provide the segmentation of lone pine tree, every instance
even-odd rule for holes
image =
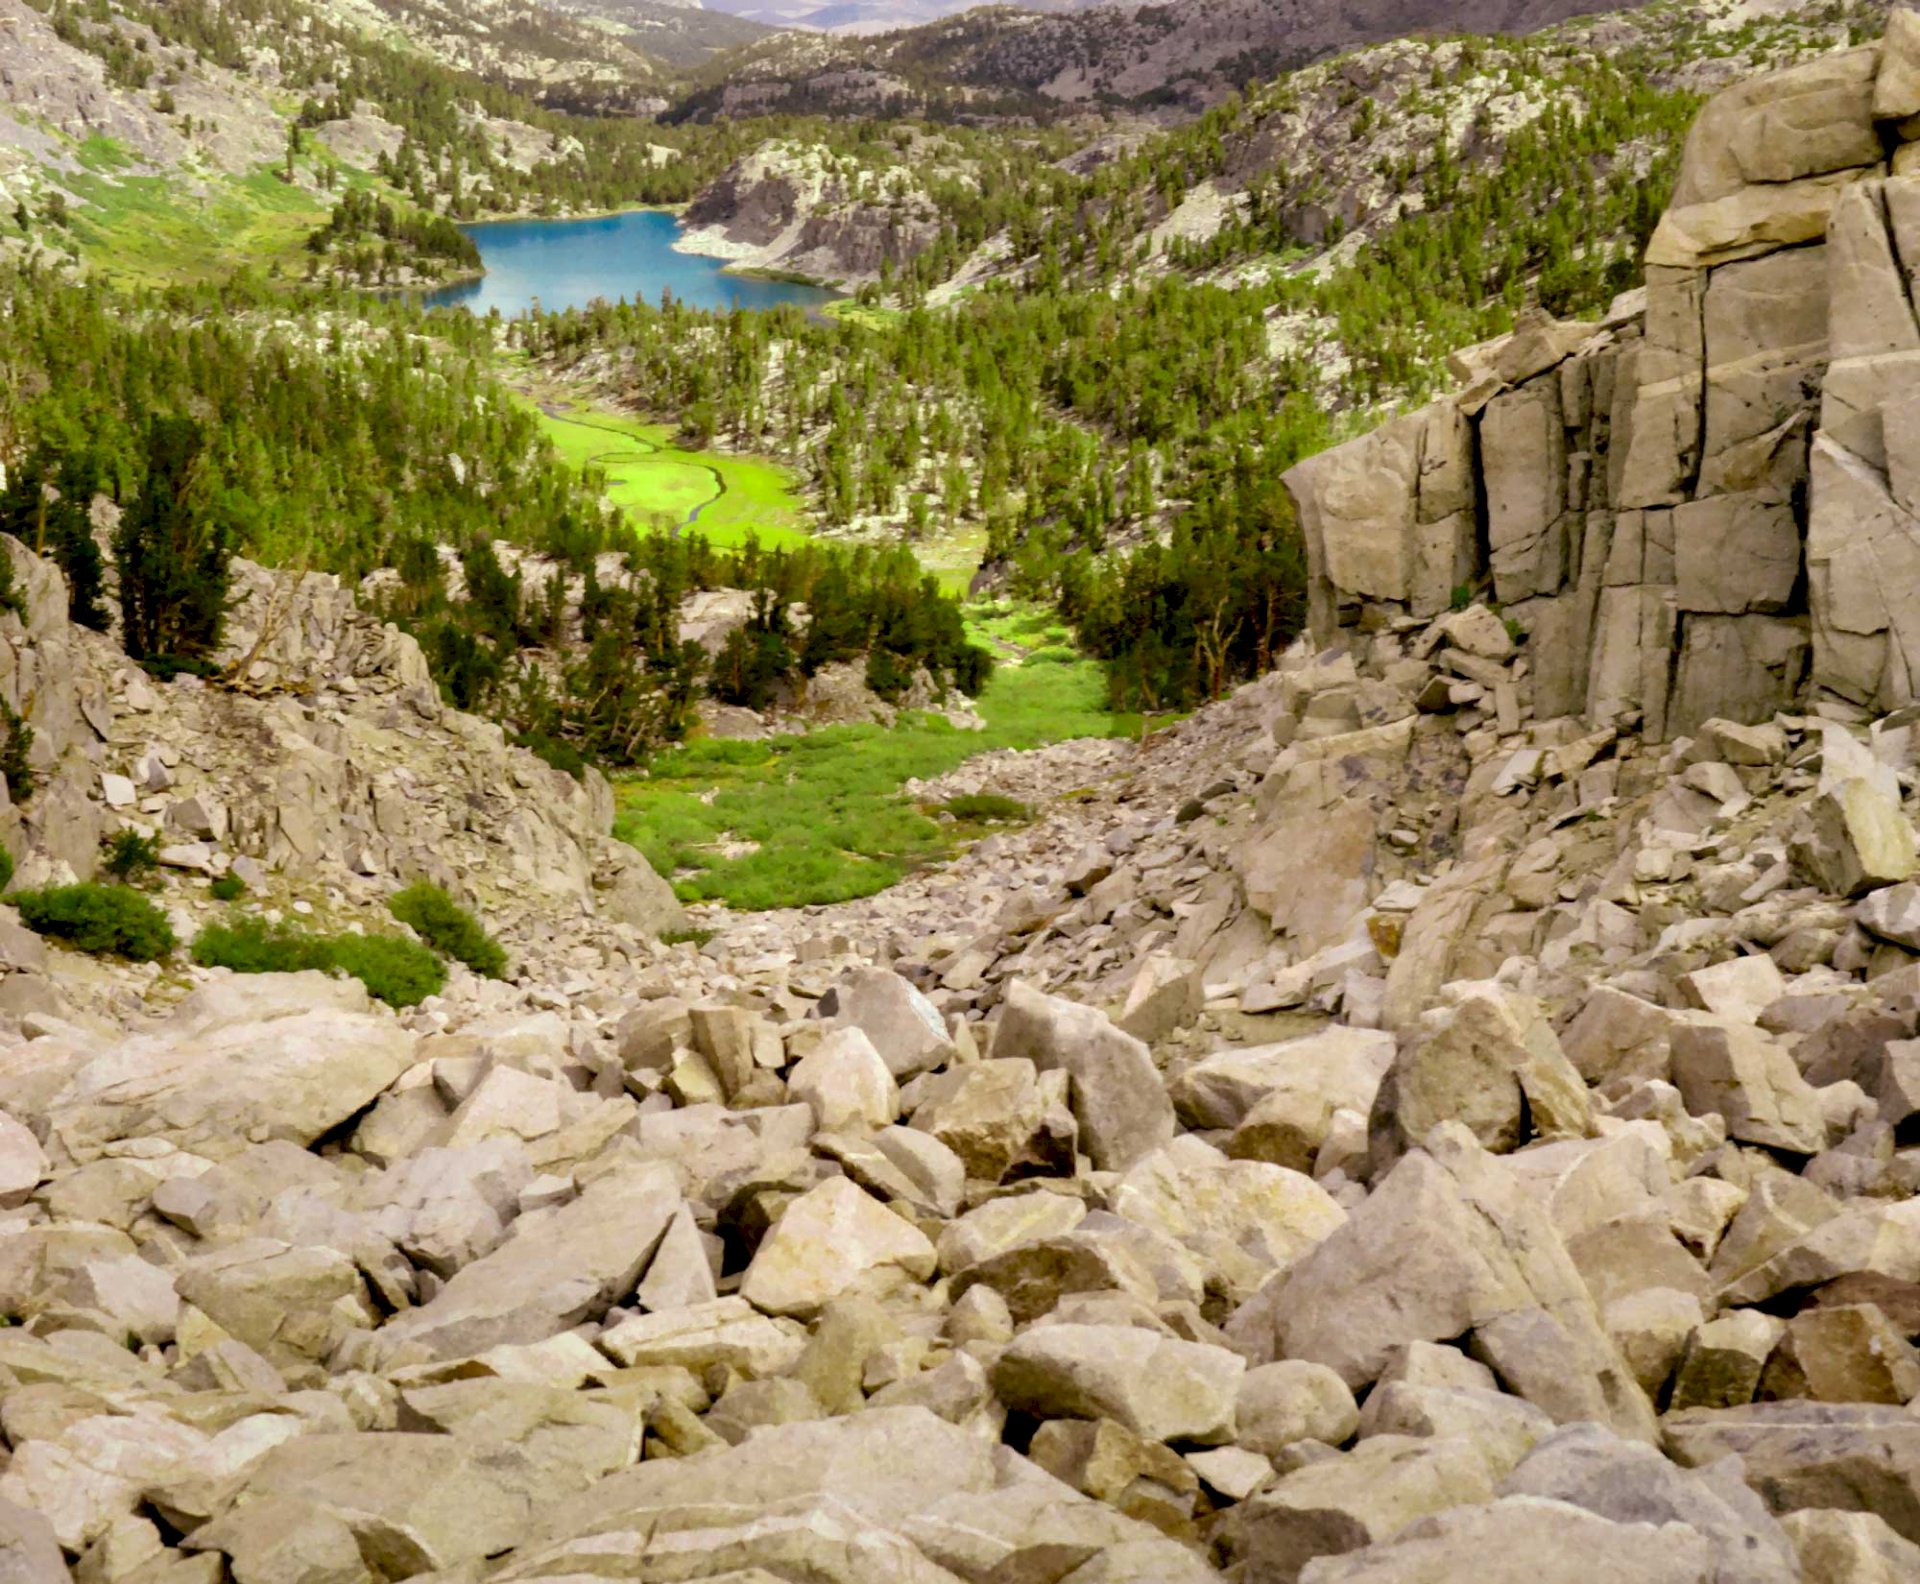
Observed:
[[[124,645],[129,655],[152,668],[171,670],[203,667],[222,639],[234,535],[229,514],[219,505],[202,426],[188,417],[157,417],[147,425],[144,481],[122,517],[113,542],[121,601]]]

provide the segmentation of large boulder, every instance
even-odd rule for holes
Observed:
[[[240,1497],[240,1513],[252,1502],[277,1499],[334,1516],[353,1535],[364,1561],[382,1577],[397,1580],[480,1560],[514,1545],[529,1520],[529,1501],[485,1467],[452,1435],[388,1433],[309,1434],[276,1447],[251,1471]]]
[[[1716,1553],[1722,1584],[1796,1584],[1798,1573],[1793,1545],[1757,1495],[1739,1477],[1733,1464],[1722,1463],[1696,1472],[1680,1468],[1649,1446],[1621,1440],[1592,1425],[1571,1425],[1539,1443],[1501,1485],[1501,1494],[1563,1500],[1618,1523],[1683,1524],[1708,1540]]]
[[[1495,1157],[1483,1151],[1461,1123],[1435,1128],[1424,1148],[1405,1155],[1347,1220],[1234,1317],[1233,1332],[1257,1357],[1302,1359],[1327,1364],[1355,1389],[1377,1379],[1397,1346],[1471,1335],[1472,1346],[1509,1388],[1563,1423],[1590,1418],[1636,1440],[1654,1438],[1653,1408],[1604,1328],[1588,1289],[1546,1213]]]
[[[1670,1039],[1672,1078],[1691,1114],[1723,1116],[1731,1138],[1802,1154],[1812,1154],[1826,1146],[1826,1132],[1818,1094],[1802,1075],[1785,1048],[1751,1025],[1703,1016],[1673,1028]]]
[[[1796,837],[1792,851],[1796,864],[1809,879],[1831,894],[1848,897],[1911,879],[1920,860],[1914,830],[1897,800],[1880,786],[1864,778],[1852,778],[1820,793],[1809,807],[1806,825]]]
[[[1063,1070],[1071,1076],[1070,1104],[1079,1124],[1081,1143],[1097,1170],[1123,1170],[1173,1137],[1175,1123],[1173,1107],[1146,1045],[1119,1029],[1099,1010],[1042,993],[1016,979],[1009,988],[993,1039],[995,1059],[1028,1059],[1042,1072]]]
[[[1483,1505],[1462,1505],[1411,1524],[1389,1538],[1351,1553],[1312,1560],[1298,1575],[1301,1584],[1448,1584],[1468,1578],[1479,1584],[1717,1584],[1723,1576],[1708,1540],[1679,1523],[1616,1523],[1564,1502],[1515,1495]]]
[[[270,1139],[309,1145],[371,1103],[412,1064],[414,1039],[389,1016],[322,1010],[273,1018],[270,1022],[242,1022],[131,1036],[80,1067],[47,1108],[52,1132],[77,1161],[94,1160],[120,1139],[156,1139],[219,1161]]]
[[[792,1202],[760,1243],[740,1287],[741,1296],[763,1312],[778,1315],[812,1315],[870,1271],[892,1269],[917,1282],[931,1278],[937,1265],[934,1246],[912,1222],[892,1211],[844,1177],[830,1178]]]
[[[622,1164],[591,1181],[577,1199],[540,1214],[522,1215],[500,1247],[460,1269],[426,1305],[394,1318],[377,1335],[374,1349],[381,1360],[458,1358],[501,1345],[536,1343],[601,1314],[633,1290],[680,1209],[681,1199],[674,1172],[662,1163]]]
[[[1120,1181],[1111,1198],[1115,1213],[1188,1248],[1206,1267],[1208,1285],[1237,1305],[1277,1272],[1285,1270],[1347,1219],[1345,1213],[1326,1191],[1302,1173],[1262,1162],[1226,1160],[1199,1140],[1185,1137],[1137,1162]]]
[[[859,1030],[866,1036],[894,1078],[902,1082],[947,1064],[956,1053],[938,1009],[911,983],[889,969],[871,967],[856,970],[829,989],[819,1004],[819,1014],[840,1026]]]
[[[801,1578],[877,1584],[919,1579],[1061,1577],[1060,1569],[1096,1567],[1088,1577],[1123,1584],[1207,1584],[1216,1576],[1187,1548],[1073,1490],[1028,1462],[921,1407],[884,1407],[846,1417],[763,1427],[740,1445],[699,1457],[649,1459],[535,1515],[514,1552],[493,1574],[501,1583],[570,1578],[606,1568],[608,1558],[644,1558],[654,1574],[683,1580]]]
[[[1744,1478],[1776,1516],[1816,1507],[1874,1513],[1908,1541],[1920,1541],[1920,1418],[1903,1408],[1883,1405],[1768,1402],[1717,1409],[1690,1409],[1668,1414],[1663,1425],[1666,1451],[1685,1468],[1705,1468],[1733,1454],[1744,1463]]]
[[[1246,1366],[1239,1356],[1223,1348],[1172,1339],[1129,1326],[1053,1324],[1026,1330],[1003,1352],[992,1374],[994,1389],[1007,1406],[1043,1418],[1109,1418],[1151,1441],[1223,1442],[1232,1439],[1237,1391]]]
[[[1404,1041],[1376,1096],[1369,1126],[1373,1171],[1383,1173],[1440,1122],[1452,1120],[1466,1125],[1484,1147],[1497,1153],[1512,1151],[1533,1135],[1550,1139],[1582,1136],[1592,1123],[1585,1084],[1564,1053],[1538,1003],[1490,982],[1452,988],[1452,1004],[1429,1012]]]

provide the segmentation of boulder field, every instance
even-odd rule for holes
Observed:
[[[999,790],[1043,813],[881,896],[832,908],[701,920],[711,939],[662,945],[659,884],[611,852],[601,785],[564,782],[436,702],[406,645],[327,586],[250,571],[228,684],[151,683],[56,618],[46,568],[14,551],[26,592],[0,681],[35,728],[45,787],[12,820],[24,872],[79,871],[113,811],[133,807],[177,834],[176,874],[255,865],[266,884],[347,910],[422,872],[458,886],[502,933],[515,964],[394,1015],[345,980],[101,965],[0,931],[0,1547],[23,1584],[484,1584],[581,1579],[779,1584],[1887,1584],[1920,1576],[1920,760],[1899,555],[1911,540],[1898,374],[1920,352],[1902,227],[1908,118],[1920,113],[1920,22],[1897,14],[1885,43],[1741,86],[1706,107],[1650,259],[1649,295],[1590,327],[1536,320],[1461,359],[1464,392],[1306,465],[1293,477],[1313,551],[1314,631],[1273,674],[1149,738],[982,756],[925,793]]]

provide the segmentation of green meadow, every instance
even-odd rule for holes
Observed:
[[[1028,749],[1067,739],[1137,734],[1140,720],[1108,711],[1102,667],[1051,642],[996,670],[977,705],[987,730],[963,732],[935,715],[904,714],[894,727],[842,726],[757,742],[700,740],[658,757],[645,774],[619,780],[616,834],[640,848],[685,901],[714,901],[742,911],[830,903],[874,894],[920,868],[950,858],[999,822],[917,805],[899,790],[909,780],[944,775],[978,753],[1005,748]],[[970,609],[971,624],[1003,655],[1044,635],[1052,620],[1002,606]]]
[[[179,176],[136,174],[127,152],[111,138],[93,137],[75,150],[79,168],[60,179],[75,197],[70,228],[84,255],[105,277],[123,285],[154,285],[219,280],[243,262],[296,275],[305,271],[305,238],[326,218],[328,204],[303,187],[284,182],[269,168],[244,177],[211,175],[201,178],[201,190],[184,198]]]
[[[672,429],[579,403],[537,402],[542,427],[562,458],[573,466],[602,474],[607,496],[641,533],[694,528],[719,548],[739,548],[751,532],[765,548],[793,547],[807,542],[806,515],[795,494],[795,481],[788,471],[773,462],[714,451],[690,451],[672,444]]]

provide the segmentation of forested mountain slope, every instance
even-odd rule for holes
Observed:
[[[996,179],[953,159],[949,181],[917,182],[915,162],[869,142],[833,188],[800,179],[814,157],[803,147],[758,152],[703,195],[694,212],[724,237],[741,215],[778,214],[780,237],[886,239],[878,254],[834,259],[862,271],[877,320],[818,325],[790,315],[720,323],[639,307],[541,321],[525,330],[527,348],[662,417],[698,412],[702,430],[789,458],[810,475],[828,522],[845,533],[976,533],[993,580],[1059,602],[1086,644],[1112,662],[1116,699],[1149,704],[1202,696],[1263,667],[1300,615],[1299,545],[1278,476],[1381,409],[1437,387],[1451,349],[1505,332],[1527,304],[1593,317],[1639,279],[1639,259],[1673,181],[1682,139],[1704,92],[1745,72],[1838,50],[1878,27],[1878,7],[1864,3],[1753,21],[1738,7],[1657,7],[1549,29],[1529,39],[1418,38],[1361,49],[1256,86],[1182,128],[1102,135],[1049,168]],[[923,130],[900,146],[939,148]]]
[[[525,7],[490,10],[483,28],[470,8],[439,7],[419,17],[395,0],[394,8],[288,0],[112,0],[97,6],[0,0],[0,66],[10,89],[0,109],[0,182],[13,223],[0,222],[0,250],[82,259],[131,279],[213,278],[241,266],[307,273],[306,239],[354,192],[372,201],[370,224],[348,215],[347,274],[377,281],[421,261],[425,215],[460,218],[521,209],[550,212],[686,199],[748,143],[724,128],[703,135],[687,159],[688,137],[627,117],[581,117],[546,107],[531,95],[599,103],[644,93],[656,67],[589,25]],[[434,27],[452,28],[474,48],[449,44]]]

